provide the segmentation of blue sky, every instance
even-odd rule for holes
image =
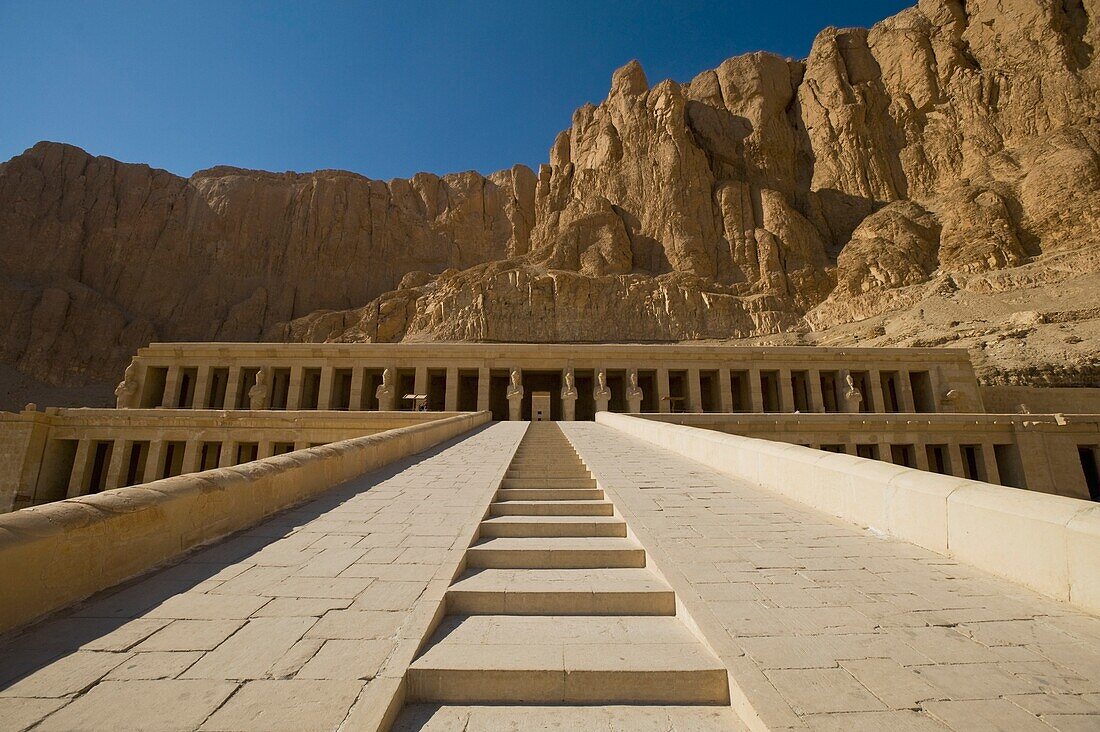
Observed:
[[[568,126],[575,107],[605,98],[613,70],[635,57],[641,61],[652,84],[669,77],[683,82],[731,56],[760,49],[803,59],[816,33],[825,26],[867,26],[913,3],[890,0],[679,2],[258,2],[149,0],[145,2],[0,0],[0,160],[6,160],[42,139],[70,142],[97,154],[154,165],[184,175],[218,164],[273,170],[349,169],[375,178],[407,177],[421,170],[443,173],[474,169],[486,173],[520,162],[535,167],[545,160],[555,133]]]

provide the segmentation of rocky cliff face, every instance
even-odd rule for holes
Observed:
[[[618,340],[759,339],[785,342],[936,343],[973,346],[990,380],[1086,384],[1098,376],[1097,303],[1100,207],[1099,22],[1082,0],[925,0],[868,30],[825,29],[804,62],[759,53],[734,58],[682,85],[668,80],[652,86],[636,62],[615,72],[607,100],[578,109],[537,174],[522,166],[486,177],[471,173],[379,182],[348,173],[274,174],[219,168],[183,177],[91,156],[73,148],[44,142],[0,167],[0,314],[9,325],[0,339],[0,359],[55,384],[114,377],[133,349],[151,340]],[[1005,340],[1037,347],[1004,351]]]

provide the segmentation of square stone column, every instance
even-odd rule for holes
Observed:
[[[488,367],[479,367],[478,372],[478,392],[477,411],[488,411],[490,408],[490,396],[491,372]]]
[[[196,381],[191,405],[187,405],[195,409],[205,409],[209,407],[208,397],[208,393],[210,389],[213,367],[212,365],[198,365],[196,373]]]
[[[997,463],[993,444],[989,443],[982,443],[981,447],[986,477],[986,482],[998,485],[1001,485],[1001,480]]]
[[[238,409],[237,404],[239,397],[239,391],[241,376],[241,366],[231,366],[228,371],[228,378],[225,397],[224,408],[228,410]]]
[[[445,384],[445,399],[444,410],[450,412],[458,411],[459,371],[457,367],[449,367],[446,369]]]
[[[201,462],[202,442],[197,440],[188,440],[185,444],[184,456],[182,463],[182,474],[186,474],[198,472]]]
[[[944,386],[940,369],[929,369],[929,380],[931,389],[932,403],[932,408],[933,412],[938,413],[942,412],[941,399]]]
[[[219,467],[229,467],[235,464],[235,452],[236,444],[234,440],[227,439],[222,443],[220,452],[219,463]]]
[[[700,370],[697,368],[689,368],[687,371],[688,411],[695,413],[701,413],[703,410],[701,399],[701,389]]]
[[[128,462],[127,446],[131,443],[124,439],[115,439],[112,447],[110,463],[107,472],[105,483],[105,490],[109,490],[117,488],[123,487],[126,479],[126,470]]]
[[[286,408],[289,411],[301,409],[301,402],[303,389],[304,371],[304,367],[299,365],[291,367],[289,379],[289,384]]]
[[[950,464],[949,467],[952,475],[956,477],[965,477],[965,471],[963,458],[960,444],[955,440],[948,442],[948,451]]]
[[[166,375],[164,391],[161,406],[165,408],[175,408],[182,405],[177,405],[178,394],[181,376],[181,368],[177,365],[173,365],[168,367]]]
[[[296,451],[306,449],[310,447],[311,443],[308,441],[294,441],[294,450]]]
[[[821,413],[825,412],[821,381],[820,369],[808,369],[807,376],[810,408],[813,413]]]
[[[885,442],[878,442],[877,444],[879,456],[879,460],[889,464],[893,464],[892,444]]]
[[[751,412],[760,413],[764,412],[764,404],[760,369],[754,365],[748,372]]]
[[[429,387],[428,376],[428,370],[426,366],[416,366],[414,372],[414,394],[427,395]],[[414,410],[417,408],[418,404],[414,400],[413,405]],[[400,398],[404,396],[402,393],[396,396]],[[426,409],[426,401],[424,405]]]
[[[732,391],[730,369],[726,367],[718,369],[719,388],[720,410],[724,413],[731,413],[733,410],[733,396]]]
[[[363,394],[365,382],[365,369],[357,366],[352,368],[352,373],[349,397],[349,411],[361,411],[363,408]]]
[[[162,478],[163,464],[167,448],[167,440],[150,440],[143,475],[143,482],[148,483]]]
[[[658,368],[656,371],[656,384],[658,400],[658,408],[660,413],[667,413],[671,412],[669,377],[669,373],[667,368]]]
[[[899,397],[900,402],[899,407],[900,411],[906,413],[916,413],[915,402],[909,370],[900,370],[898,373]]]
[[[790,368],[786,367],[781,367],[778,372],[780,404],[781,411],[786,412],[795,412],[792,376]]]
[[[878,413],[887,413],[886,402],[884,396],[884,391],[882,387],[881,372],[877,370],[870,370],[867,377],[869,384],[871,395],[864,395],[865,400],[870,397],[871,403],[867,405],[868,411]]]
[[[331,366],[322,366],[318,391],[317,410],[329,410],[333,409],[332,400],[335,376],[335,368]]]
[[[270,440],[258,440],[257,458],[260,459],[272,457],[274,453],[274,442]]]
[[[926,445],[923,443],[916,443],[914,446],[915,458],[915,462],[917,469],[924,471],[930,471]]]
[[[66,497],[70,498],[82,495],[87,492],[87,474],[92,456],[92,441],[88,439],[81,439],[78,443],[75,455]]]

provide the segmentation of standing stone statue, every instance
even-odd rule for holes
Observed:
[[[628,406],[628,413],[637,414],[641,412],[641,406],[644,394],[638,383],[638,375],[636,369],[630,369],[628,377],[628,385],[626,394]]]
[[[125,370],[123,379],[117,386],[114,392],[116,399],[116,409],[127,409],[134,408],[138,390],[138,382],[136,374],[137,366],[132,360]]]
[[[578,395],[574,378],[573,369],[565,369],[563,376],[564,384],[560,393],[562,404],[562,409],[563,419],[567,421],[571,421],[575,419],[575,405]]]
[[[376,388],[376,397],[378,401],[380,411],[393,411],[395,408],[395,390],[393,372],[391,368],[385,368],[382,377],[382,383]]]
[[[250,389],[248,393],[250,410],[265,410],[269,408],[270,400],[270,391],[267,381],[267,374],[265,369],[261,368],[256,373],[254,384]]]
[[[844,393],[845,412],[852,413],[858,413],[860,410],[860,405],[863,399],[862,393],[855,385],[854,378],[850,372],[846,372],[845,377],[845,382],[847,387]]]
[[[597,384],[593,392],[593,397],[596,404],[596,411],[608,411],[611,391],[607,385],[606,370],[600,369],[597,373]]]
[[[509,419],[515,421],[521,419],[522,411],[522,402],[524,395],[524,390],[519,369],[513,368],[510,375],[510,382],[506,394],[509,404]]]

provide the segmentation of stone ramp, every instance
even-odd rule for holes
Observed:
[[[0,731],[131,730],[284,731],[375,729],[424,635],[524,431],[522,424],[501,422],[361,477],[255,527],[189,555],[175,564],[108,592],[0,642]]]
[[[768,728],[838,730],[1004,730],[1073,732],[1100,729],[1100,619],[1041,596],[1021,586],[901,541],[882,537],[594,422],[561,425],[593,474],[731,673],[734,710]]]
[[[404,712],[397,729],[443,729],[452,724],[525,729],[610,727],[613,719],[630,729],[667,729],[672,718],[684,730],[706,723],[721,729],[738,729],[728,707],[729,694],[726,668],[676,614],[675,596],[667,584],[646,568],[645,550],[630,536],[622,519],[605,510],[610,505],[556,424],[533,422],[524,438],[482,526],[482,536],[467,551],[467,570],[446,593],[448,615],[408,672],[408,696],[413,705]],[[501,506],[528,503],[540,505],[540,513],[501,513]],[[668,710],[632,705],[678,705]],[[467,705],[501,704],[489,710]],[[715,711],[698,705],[726,707]]]

